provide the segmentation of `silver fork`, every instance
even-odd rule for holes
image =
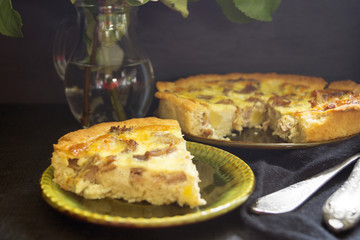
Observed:
[[[329,229],[335,232],[339,232],[347,230],[351,228],[357,224],[360,220],[360,160],[358,160],[355,166],[350,175],[343,185],[335,192],[330,196],[323,206],[322,212],[324,220]]]

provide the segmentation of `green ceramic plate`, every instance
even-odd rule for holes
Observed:
[[[227,152],[214,147],[191,142],[187,142],[187,147],[194,157],[194,162],[198,169],[201,181],[200,186],[202,196],[208,203],[204,206],[192,209],[187,207],[180,207],[175,204],[164,206],[155,206],[145,203],[128,203],[124,201],[115,199],[87,200],[72,193],[60,189],[58,185],[53,182],[53,168],[51,165],[43,174],[41,180],[41,186],[44,199],[53,207],[57,210],[73,217],[89,222],[99,224],[126,227],[148,228],[153,227],[164,227],[188,224],[207,220],[226,213],[237,207],[246,201],[253,191],[255,183],[254,174],[248,165],[239,158]]]

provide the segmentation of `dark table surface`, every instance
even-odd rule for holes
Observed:
[[[207,221],[184,226],[149,229],[132,229],[101,226],[80,221],[62,214],[51,207],[42,199],[40,187],[40,178],[45,169],[49,166],[52,152],[52,145],[65,133],[79,129],[80,125],[74,118],[66,105],[0,105],[0,122],[1,126],[0,147],[0,239],[179,239],[334,239],[360,239],[360,230],[359,226],[350,231],[336,235],[328,231],[324,225],[321,215],[321,208],[324,202],[343,182],[351,171],[351,167],[344,170],[324,186],[304,205],[293,212],[280,215],[257,216],[247,211],[248,205],[258,197],[276,190],[315,174],[335,164],[356,153],[360,148],[360,140],[358,136],[339,142],[303,149],[289,149],[271,150],[267,149],[223,148],[242,158],[254,171],[256,182],[255,191],[246,203],[226,214]]]

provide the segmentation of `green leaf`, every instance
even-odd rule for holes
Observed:
[[[187,17],[189,13],[187,7],[187,0],[160,0],[162,3],[172,9],[177,11],[181,13],[183,17]]]
[[[148,2],[150,1],[148,0],[126,0],[127,3],[131,6],[140,6],[147,3]]]
[[[23,37],[21,30],[23,24],[20,15],[17,11],[13,9],[12,5],[11,0],[0,0],[0,34],[11,37]]]
[[[237,9],[241,10],[245,15],[251,18],[262,21],[270,21],[272,20],[272,16],[273,14],[279,6],[281,2],[281,0],[233,0],[235,5]]]
[[[236,7],[233,1],[234,0],[217,0],[217,2],[221,8],[223,13],[226,17],[229,20],[236,23],[247,23],[251,21],[251,18],[248,17],[242,12],[238,9]]]

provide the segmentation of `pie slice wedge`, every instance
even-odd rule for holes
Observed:
[[[127,120],[128,121],[102,123],[88,128],[69,133],[59,139],[58,143],[54,145],[54,151],[52,157],[52,165],[54,169],[54,180],[62,189],[73,192],[87,199],[114,198],[120,198],[130,202],[137,202],[146,201],[155,205],[177,203],[181,206],[186,206],[194,207],[203,205],[207,202],[201,198],[198,184],[200,180],[195,166],[192,161],[192,156],[186,149],[186,143],[182,136],[178,122],[174,120],[165,120],[152,117]]]

